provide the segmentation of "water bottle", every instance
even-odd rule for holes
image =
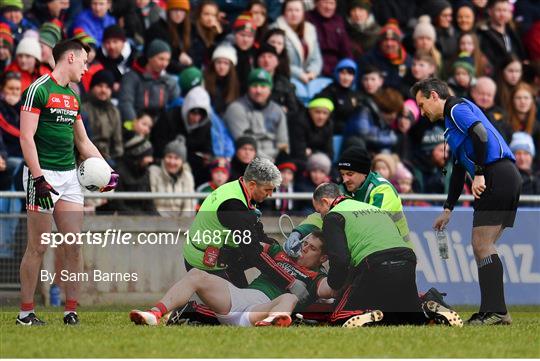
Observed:
[[[447,259],[449,258],[448,251],[448,240],[447,235],[445,230],[437,230],[436,232],[436,236],[439,250],[439,254],[442,260],[443,259]]]
[[[61,304],[61,292],[59,286],[55,284],[53,284],[50,288],[50,306],[60,306]]]

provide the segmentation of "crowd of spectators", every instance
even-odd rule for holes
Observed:
[[[74,37],[90,46],[88,69],[80,84],[71,84],[82,100],[82,114],[86,129],[103,156],[120,175],[119,191],[166,192],[210,191],[227,181],[239,177],[254,156],[272,158],[283,174],[282,192],[311,192],[321,183],[338,177],[335,166],[341,152],[351,146],[365,147],[373,156],[373,169],[394,183],[400,193],[447,193],[452,162],[445,142],[443,122],[430,123],[420,112],[408,89],[417,81],[434,76],[447,81],[454,94],[474,101],[509,143],[523,178],[523,194],[540,194],[540,111],[540,6],[536,0],[432,0],[428,1],[368,0],[37,0],[25,5],[22,0],[0,0],[0,190],[20,189],[22,154],[19,142],[19,111],[22,92],[37,78],[53,69],[52,47],[61,40]],[[99,202],[96,211],[141,211],[165,215],[195,208],[196,202],[181,200]],[[282,212],[309,210],[310,203],[277,199],[265,205],[266,209]]]

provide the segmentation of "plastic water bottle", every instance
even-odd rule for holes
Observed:
[[[438,241],[439,254],[442,259],[447,259],[449,258],[448,249],[448,240],[447,235],[445,230],[437,230],[436,233],[437,243]]]
[[[49,291],[50,297],[50,306],[60,306],[61,304],[61,298],[60,296],[61,292],[59,286],[55,284],[53,284],[50,288],[50,293]]]

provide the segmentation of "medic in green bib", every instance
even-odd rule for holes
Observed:
[[[281,173],[273,163],[266,159],[255,158],[247,167],[243,177],[231,182],[226,183],[215,190],[204,200],[189,230],[183,250],[185,265],[188,271],[193,268],[203,270],[228,280],[237,287],[244,288],[248,285],[244,272],[248,268],[255,267],[270,279],[277,286],[294,294],[302,301],[309,295],[305,283],[296,279],[277,265],[274,259],[264,252],[261,243],[274,243],[265,234],[261,223],[258,218],[260,213],[256,208],[254,203],[260,203],[273,194],[273,190],[281,184]]]
[[[341,156],[339,161],[338,166],[343,182],[340,186],[340,189],[343,194],[355,200],[367,203],[388,212],[399,232],[406,247],[412,248],[409,238],[409,230],[406,218],[403,212],[402,202],[394,186],[386,179],[375,172],[370,171],[371,165],[371,159],[367,151],[360,147],[354,146],[345,150]],[[322,228],[322,220],[319,213],[313,213],[306,218],[301,224],[294,229],[285,243],[284,248],[288,254],[293,256],[297,254],[300,248],[302,238],[311,232]]]

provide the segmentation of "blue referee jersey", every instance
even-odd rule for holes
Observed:
[[[472,140],[468,133],[469,128],[477,122],[481,122],[487,133],[487,152],[484,164],[488,165],[504,158],[510,159],[515,162],[515,157],[501,135],[495,128],[480,109],[473,103],[467,99],[451,97],[447,99],[444,109],[445,133],[445,139],[452,151],[454,158],[462,165],[463,165],[469,174],[474,178],[474,167],[476,159]]]

